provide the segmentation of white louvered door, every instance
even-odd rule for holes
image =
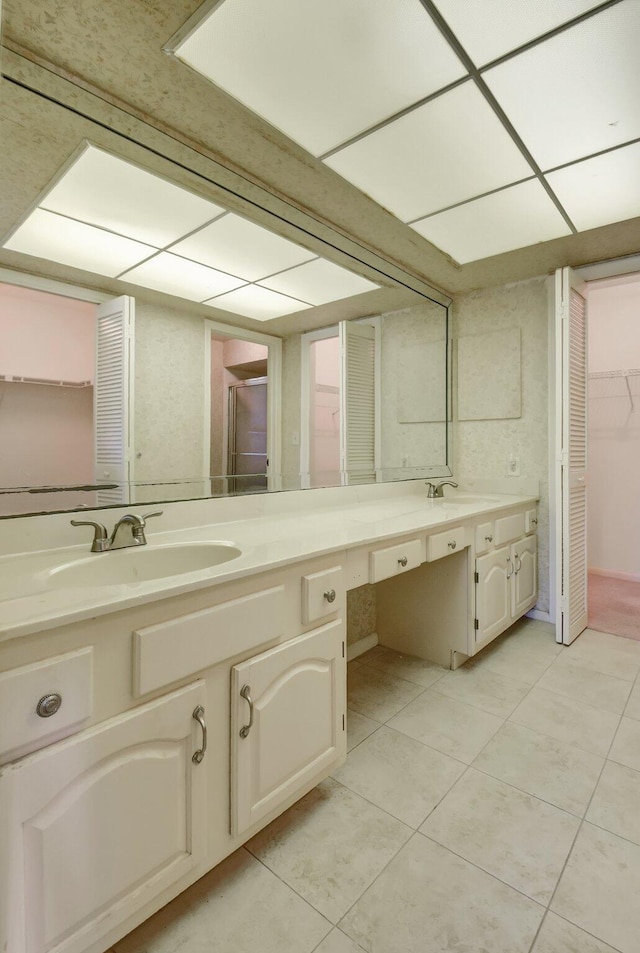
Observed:
[[[117,489],[100,489],[100,503],[125,502],[128,498],[127,482],[133,480],[132,435],[133,360],[134,298],[122,296],[99,305],[96,310],[96,368],[94,390],[95,443],[94,472],[96,483],[117,483]]]
[[[340,454],[343,482],[351,484],[375,482],[375,341],[376,329],[372,325],[343,321],[339,327],[341,363],[340,414],[341,449]]]
[[[587,489],[586,485],[587,463],[587,407],[586,392],[587,370],[587,313],[586,288],[568,268],[556,272],[556,388],[561,419],[557,418],[556,494],[557,584],[559,601],[556,624],[556,637],[558,642],[569,644],[587,627]]]

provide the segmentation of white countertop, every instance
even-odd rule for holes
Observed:
[[[502,494],[459,494],[444,499],[430,500],[414,492],[387,498],[355,500],[351,498],[347,504],[291,509],[238,520],[220,522],[161,532],[159,519],[148,525],[147,538],[149,548],[189,542],[224,541],[235,544],[241,551],[241,555],[227,562],[205,569],[150,581],[104,586],[53,587],[48,574],[57,566],[90,556],[88,543],[0,557],[0,642],[80,620],[182,594],[292,564],[301,560],[462,522],[500,510],[536,502],[537,496]],[[90,559],[109,560],[111,553],[92,554]]]

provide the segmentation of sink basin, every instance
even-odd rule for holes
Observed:
[[[133,584],[172,577],[211,568],[241,556],[241,550],[230,542],[199,542],[124,549],[106,553],[96,554],[57,566],[48,573],[47,584],[54,587],[96,587],[126,584]]]

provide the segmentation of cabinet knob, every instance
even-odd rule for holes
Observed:
[[[333,603],[336,598],[336,593],[335,589],[331,589],[324,592],[324,599],[329,603]]]
[[[493,537],[492,535],[488,535],[484,537],[486,542],[491,542],[493,541]]]
[[[40,698],[36,707],[36,713],[39,717],[47,718],[57,713],[61,706],[62,702],[62,696],[58,693],[49,693]]]
[[[457,545],[457,542],[454,540],[448,542],[448,548],[452,549],[450,550],[455,550]]]
[[[532,524],[537,525],[538,523],[538,519],[536,518],[532,518],[531,521]]]
[[[406,556],[402,556],[402,557],[398,559],[398,564],[402,567],[406,567],[408,562],[408,560]]]

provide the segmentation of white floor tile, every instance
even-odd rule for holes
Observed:
[[[640,720],[640,680],[636,680],[636,681],[629,697],[627,705],[624,713],[625,716]]]
[[[616,763],[612,761],[607,761],[586,816],[587,820],[598,826],[640,845],[640,771]]]
[[[544,912],[544,908],[420,834],[416,834],[398,854],[340,924],[341,928],[369,953],[429,953],[439,951],[490,951],[494,953],[527,953]]]
[[[510,720],[567,743],[599,755],[606,756],[620,721],[617,715],[589,705],[584,702],[541,689],[536,686],[510,716]]]
[[[530,686],[526,683],[484,668],[474,668],[464,665],[456,671],[447,673],[435,686],[434,690],[449,697],[473,706],[502,718],[508,717],[530,690]]]
[[[463,764],[403,734],[382,726],[378,731],[361,744],[349,757],[346,764],[333,775],[336,780],[413,828],[417,828],[466,769]]]
[[[334,928],[315,950],[314,953],[363,953],[363,948],[348,937],[339,928]]]
[[[640,642],[590,630],[586,630],[562,655],[578,665],[622,679],[633,682],[640,671]]]
[[[367,661],[368,665],[394,676],[417,684],[425,688],[429,687],[446,675],[447,669],[432,662],[403,654],[380,647],[380,651]]]
[[[640,722],[634,719],[623,717],[621,721],[608,757],[614,761],[640,771]]]
[[[504,641],[495,646],[491,644],[469,662],[474,667],[482,667],[501,675],[524,682],[531,686],[537,682],[557,656],[545,649],[540,651],[537,647],[517,642]]]
[[[380,727],[380,723],[349,709],[347,711],[347,751],[351,750],[359,744],[366,738]]]
[[[347,687],[347,703],[349,708],[378,722],[385,722],[407,705],[411,700],[424,691],[423,687],[383,672],[364,664],[349,675]]]
[[[564,655],[553,663],[538,682],[537,687],[583,701],[594,707],[604,709],[620,716],[624,710],[630,693],[631,685],[627,680],[618,678],[577,665],[571,659],[569,655]]]
[[[534,797],[470,768],[422,825],[420,831],[494,876],[542,904],[548,904],[570,850],[580,822],[578,818]]]
[[[532,949],[532,953],[617,953],[613,948],[583,931],[579,928],[553,913],[547,913],[539,934]]]
[[[324,782],[247,843],[247,849],[321,913],[334,923],[350,908],[411,835],[411,829],[330,778]]]

